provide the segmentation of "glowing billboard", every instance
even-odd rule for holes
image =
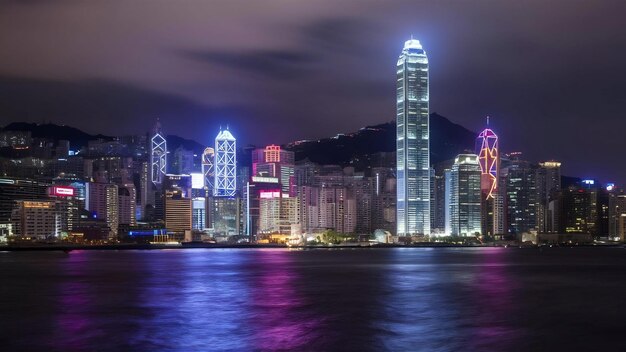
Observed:
[[[75,195],[75,190],[73,187],[61,186],[54,186],[48,188],[48,195],[50,196],[65,197],[70,197]]]
[[[204,177],[203,173],[191,173],[192,188],[195,189],[203,189],[204,187]]]

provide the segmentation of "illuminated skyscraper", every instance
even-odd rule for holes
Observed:
[[[207,147],[204,151],[202,157],[202,170],[205,180],[205,186],[210,193],[208,194],[213,194],[213,187],[215,175],[214,162],[215,164],[215,153],[213,148]]]
[[[274,177],[278,178],[281,185],[281,191],[285,194],[290,194],[295,167],[295,154],[294,152],[282,149],[277,145],[269,145],[264,148],[255,149],[252,153],[252,176],[259,176]]]
[[[537,171],[536,187],[537,195],[537,229],[539,233],[557,232],[559,227],[558,222],[559,219],[558,208],[553,206],[550,210],[550,202],[556,201],[561,190],[561,173],[560,171],[561,163],[557,161],[547,161],[545,162],[540,162]]]
[[[497,192],[498,184],[497,180],[499,173],[499,169],[498,138],[494,131],[487,127],[479,135],[476,141],[476,153],[478,153],[481,170],[481,187],[486,199],[494,198],[495,193]],[[489,117],[487,117],[487,126],[489,123]]]
[[[419,234],[429,235],[431,230],[430,201],[430,192],[429,107],[428,60],[426,54],[418,40],[407,40],[397,63],[397,235],[402,236],[407,236]]]
[[[167,168],[167,143],[161,131],[161,126],[158,118],[151,139],[151,180],[156,185],[160,185],[163,181]]]
[[[498,137],[493,130],[489,128],[489,117],[487,117],[487,127],[479,135],[476,140],[475,151],[478,156],[481,170],[482,214],[481,226],[483,234],[487,234],[491,235],[504,233],[504,218],[503,195],[499,192],[500,162],[498,141]]]
[[[228,129],[220,131],[215,140],[215,167],[214,190],[213,194],[217,197],[233,197],[236,193],[236,180],[237,176],[236,167],[236,140]]]
[[[481,169],[478,156],[474,154],[459,154],[450,172],[450,223],[449,228],[452,236],[471,236],[481,232]]]
[[[536,229],[537,217],[537,213],[536,168],[527,162],[518,157],[510,161],[506,174],[506,207],[508,234],[522,234]]]

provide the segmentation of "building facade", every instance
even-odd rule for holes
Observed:
[[[215,164],[214,193],[214,197],[234,197],[237,189],[236,185],[237,177],[236,150],[236,140],[229,130],[220,131],[215,140]]]
[[[474,154],[460,154],[456,159],[449,174],[450,176],[450,234],[453,236],[473,236],[481,233],[481,168],[479,164],[479,157]]]
[[[429,235],[431,230],[430,201],[431,186],[430,177],[429,107],[429,77],[428,58],[419,41],[411,39],[406,42],[397,63],[397,150],[397,236]]]

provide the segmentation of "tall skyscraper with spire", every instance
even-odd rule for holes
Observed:
[[[489,116],[486,117],[487,127],[477,136],[475,147],[475,151],[478,156],[481,170],[481,184],[482,200],[481,231],[483,235],[498,235],[504,233],[504,201],[503,194],[499,191],[500,174],[499,138],[489,125]]]
[[[229,130],[220,130],[220,131],[215,140],[215,162],[214,166],[215,174],[215,180],[213,185],[214,189],[213,194],[217,197],[234,197],[236,193],[236,181],[237,177],[236,166],[236,140]]]
[[[161,125],[159,119],[157,119],[151,138],[151,147],[150,151],[151,155],[151,181],[156,185],[162,184],[165,175],[167,171],[167,145],[166,140],[161,130]]]
[[[397,63],[397,236],[430,235],[431,226],[430,207],[430,154],[429,131],[429,84],[428,61],[426,53],[418,40],[411,39],[406,41]]]

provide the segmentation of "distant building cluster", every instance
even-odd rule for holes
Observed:
[[[294,152],[278,144],[242,149],[230,129],[221,129],[210,145],[196,151],[168,140],[158,119],[152,131],[143,135],[90,140],[78,148],[75,141],[33,137],[29,131],[0,130],[0,242],[51,242],[62,241],[91,244],[123,242],[156,243],[179,242],[272,243],[296,244],[353,241],[409,243],[423,241],[470,239],[480,242],[515,238],[519,241],[558,241],[591,238],[626,239],[626,194],[613,184],[600,184],[597,180],[569,178],[561,175],[561,163],[557,161],[534,163],[524,160],[521,153],[501,153],[499,137],[489,124],[477,137],[475,144],[448,161],[431,165],[429,113],[429,69],[427,56],[419,41],[412,39],[405,43],[397,63],[396,152],[359,161],[358,165],[321,165],[307,159],[297,160]]]

